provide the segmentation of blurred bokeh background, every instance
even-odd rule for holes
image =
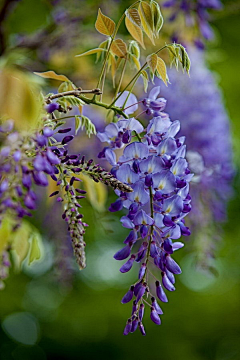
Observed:
[[[131,305],[121,305],[120,300],[134,278],[134,270],[129,274],[119,274],[119,265],[113,258],[127,233],[121,226],[119,220],[123,213],[111,214],[106,211],[116,195],[103,189],[90,188],[92,196],[85,201],[83,210],[86,221],[89,225],[86,235],[88,265],[84,271],[79,272],[71,255],[71,251],[64,222],[60,220],[61,212],[58,206],[47,200],[47,195],[43,192],[39,208],[31,221],[41,232],[43,239],[42,258],[29,266],[24,263],[21,273],[11,268],[5,288],[0,294],[0,358],[4,360],[87,359],[140,359],[145,358],[206,360],[240,360],[240,221],[240,182],[239,171],[240,165],[239,60],[240,56],[239,37],[240,1],[225,1],[223,10],[213,14],[211,23],[215,32],[215,40],[205,46],[206,62],[223,93],[223,102],[231,122],[234,169],[233,191],[227,206],[227,219],[221,229],[215,226],[214,231],[221,231],[221,239],[214,250],[215,258],[210,260],[214,271],[204,271],[196,266],[196,248],[192,244],[196,242],[193,235],[184,248],[176,257],[184,273],[177,278],[177,291],[169,294],[169,303],[163,306],[162,326],[158,327],[148,319],[144,322],[148,336],[142,337],[139,332],[124,338],[122,333]],[[73,56],[98,45],[104,38],[93,29],[98,8],[116,20],[131,2],[79,0],[58,1],[36,0],[7,1],[1,0],[0,5],[0,34],[1,54],[0,63],[12,63],[20,69],[31,71],[44,71],[51,70],[67,75],[80,87],[95,88],[99,69],[92,57],[78,59]],[[94,154],[90,153],[93,147],[83,135],[75,139],[75,148],[94,157],[102,146],[99,142],[94,143]],[[97,127],[101,128],[105,114],[93,109],[89,115]],[[34,78],[45,91],[56,88],[57,84],[41,81]],[[168,38],[167,21],[163,33],[162,43]],[[7,3],[11,3],[6,13],[2,10]],[[215,242],[218,234],[213,234],[211,241]],[[138,88],[138,95],[144,95]],[[219,135],[216,130],[216,140]]]

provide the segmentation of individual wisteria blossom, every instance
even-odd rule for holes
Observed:
[[[211,40],[215,37],[212,29],[209,23],[210,19],[210,15],[209,10],[218,10],[222,9],[222,4],[220,0],[168,0],[163,3],[163,7],[170,9],[171,14],[168,19],[172,23],[176,23],[175,31],[172,35],[174,41],[179,41],[179,32],[181,35],[181,22],[176,21],[182,16],[184,17],[184,30],[191,32],[192,30],[195,45],[202,50],[204,48],[204,44],[203,40]],[[184,37],[182,40],[185,41]]]
[[[100,140],[108,142],[109,146],[104,149],[105,158],[113,165],[112,172],[117,179],[131,187],[133,191],[129,193],[117,190],[118,199],[111,205],[109,210],[114,212],[126,207],[128,213],[121,218],[122,225],[130,231],[124,242],[124,247],[113,256],[117,260],[125,260],[119,271],[125,273],[130,270],[135,262],[139,264],[139,271],[138,280],[130,288],[123,298],[122,303],[127,303],[133,300],[132,312],[124,330],[124,336],[138,329],[145,336],[144,326],[142,322],[145,304],[150,307],[150,318],[156,324],[161,325],[160,315],[163,313],[158,303],[157,299],[163,302],[168,302],[166,291],[174,291],[175,275],[181,273],[181,269],[172,257],[175,250],[185,245],[178,241],[182,235],[186,236],[190,235],[190,230],[185,225],[185,217],[191,209],[191,198],[189,194],[189,183],[192,177],[185,158],[186,148],[184,144],[184,137],[176,137],[180,129],[180,122],[176,120],[172,122],[167,114],[163,111],[166,105],[166,100],[159,97],[160,87],[154,87],[146,98],[142,101],[148,114],[153,115],[146,128],[141,125],[139,121],[133,118],[129,120],[120,120],[111,128],[107,125],[104,132],[98,135]],[[159,280],[155,280],[155,294],[151,293],[149,286],[151,276],[150,265],[154,266],[159,271]],[[127,141],[121,143],[121,147],[125,145],[122,155],[117,161],[114,151],[119,146],[116,140],[122,137],[129,130]],[[129,121],[134,125],[129,129]],[[99,156],[104,156],[102,151]]]
[[[221,223],[226,219],[226,210],[227,202],[231,195],[232,191],[231,182],[234,172],[232,158],[232,148],[230,128],[230,122],[224,104],[221,92],[216,82],[215,77],[206,66],[203,53],[197,49],[189,48],[192,63],[191,74],[191,79],[172,69],[168,69],[171,83],[171,88],[162,87],[162,94],[168,99],[167,110],[172,118],[178,118],[181,122],[181,128],[180,135],[186,135],[187,155],[190,170],[195,174],[191,191],[193,207],[193,211],[190,215],[191,225],[193,229],[193,239],[195,239],[195,246],[198,251],[199,264],[204,267],[208,266],[209,258],[213,257],[216,249],[217,241],[221,239],[222,234]]]

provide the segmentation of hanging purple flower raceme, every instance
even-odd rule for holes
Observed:
[[[196,243],[196,248],[198,252],[198,263],[201,267],[205,268],[209,266],[209,261],[214,255],[217,243],[221,238],[222,229],[221,224],[226,218],[226,208],[227,202],[232,193],[231,181],[234,173],[232,157],[232,149],[229,119],[225,109],[221,93],[216,83],[215,77],[207,68],[204,59],[204,54],[197,49],[189,48],[192,63],[190,79],[173,69],[169,69],[169,73],[171,84],[171,88],[162,88],[163,95],[168,99],[168,112],[172,118],[178,118],[181,122],[181,129],[180,134],[186,135],[187,152],[186,156],[188,160],[190,169],[195,175],[192,182],[192,196],[193,210],[190,216],[191,225]]]
[[[162,312],[156,298],[164,303],[168,301],[165,290],[174,291],[175,275],[181,273],[181,269],[172,257],[175,250],[181,248],[184,244],[177,241],[182,235],[189,235],[190,231],[185,225],[184,219],[191,209],[191,198],[189,194],[189,182],[193,176],[190,172],[185,157],[186,148],[183,137],[175,138],[180,129],[179,121],[171,121],[168,115],[163,112],[167,100],[158,97],[160,88],[156,87],[151,90],[149,97],[143,100],[146,110],[153,116],[145,130],[137,119],[120,120],[110,128],[109,124],[99,136],[100,140],[108,142],[110,146],[104,149],[99,155],[104,157],[113,165],[112,172],[121,182],[131,186],[134,192],[115,191],[119,197],[117,201],[110,206],[110,211],[117,211],[124,207],[129,213],[121,218],[122,225],[130,230],[129,234],[124,241],[125,246],[114,255],[115,260],[126,260],[119,270],[123,273],[128,272],[136,261],[140,266],[138,280],[123,297],[122,303],[133,301],[132,313],[124,330],[124,335],[134,331],[139,327],[141,334],[146,335],[142,321],[145,304],[150,305],[150,317],[153,322],[159,325]],[[151,293],[149,286],[148,279],[152,275],[149,269],[151,262],[158,269],[161,280],[155,282],[155,294]],[[120,147],[124,146],[123,154],[117,161],[114,149],[119,148],[118,141],[120,132],[124,134],[130,130],[127,143],[122,142]],[[130,142],[135,137],[137,141]],[[146,300],[151,299],[151,304]]]
[[[115,189],[119,189],[123,191],[133,191],[130,187],[123,184],[112,175],[99,166],[94,164],[92,159],[87,161],[84,156],[77,154],[69,154],[67,146],[73,139],[74,135],[68,135],[70,128],[56,130],[54,121],[50,126],[45,126],[37,133],[30,135],[22,135],[14,131],[12,122],[7,122],[0,127],[0,134],[3,139],[4,146],[1,148],[0,157],[0,223],[5,215],[10,215],[13,219],[15,223],[12,230],[16,230],[21,224],[22,218],[26,216],[32,216],[32,211],[37,208],[37,196],[35,190],[36,186],[48,187],[48,176],[55,180],[58,189],[49,196],[57,196],[57,201],[63,203],[64,210],[62,217],[67,223],[73,246],[74,251],[78,265],[82,269],[86,266],[85,257],[85,244],[83,237],[87,224],[82,220],[83,216],[80,212],[81,206],[79,202],[85,198],[85,191],[76,187],[76,183],[81,181],[78,176],[82,172],[89,175],[96,182],[100,181],[107,185],[111,186]],[[60,143],[53,138],[56,133],[65,134]]]
[[[179,31],[181,24],[178,20],[179,16],[184,16],[184,24],[187,29],[192,29],[194,36],[194,42],[197,47],[201,49],[205,48],[203,40],[211,40],[215,37],[212,29],[209,23],[210,17],[209,11],[214,10],[222,10],[222,4],[220,0],[180,0],[168,0],[163,3],[163,7],[171,9],[170,10],[169,22],[174,23],[176,22],[177,27],[172,36],[173,40],[177,42],[179,41],[179,32],[181,35],[181,31]],[[196,37],[196,28],[199,34]],[[183,37],[183,41],[185,40]]]

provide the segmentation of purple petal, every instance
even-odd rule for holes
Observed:
[[[168,302],[167,296],[166,295],[159,282],[160,281],[156,281],[156,293],[158,298],[163,302]]]
[[[120,268],[120,271],[121,273],[125,273],[129,271],[132,267],[136,257],[135,255],[131,255],[130,259]]]
[[[127,244],[127,246],[126,246],[117,252],[114,256],[115,259],[118,260],[123,260],[127,258],[130,254],[131,250],[131,245],[133,244]]]
[[[163,272],[162,275],[162,283],[165,288],[169,291],[174,291],[175,289],[174,285],[171,282],[168,278],[166,274],[166,273]]]
[[[131,319],[128,319],[128,321],[126,325],[124,330],[123,335],[128,335],[130,333],[132,326],[132,324]]]
[[[131,301],[133,296],[134,286],[131,286],[131,288],[129,290],[124,296],[121,301],[122,304],[123,302],[123,304],[127,303]]]
[[[153,322],[158,325],[162,324],[161,323],[160,317],[159,316],[157,312],[154,307],[151,307],[151,312],[150,317]]]
[[[129,92],[128,91],[124,91],[117,101],[115,102],[115,106],[122,108],[123,106],[129,109],[124,110],[125,114],[131,114],[135,112],[138,108],[138,104],[136,104],[138,101],[136,97],[136,96],[131,93],[125,105],[124,106],[125,101],[129,94]],[[133,105],[134,104],[136,105]]]
[[[170,255],[167,255],[166,258],[165,262],[166,264],[167,269],[174,274],[181,274],[182,271],[181,270],[180,266],[172,259]]]

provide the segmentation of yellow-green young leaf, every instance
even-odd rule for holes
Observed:
[[[95,27],[97,31],[104,35],[111,36],[112,36],[113,33],[115,29],[115,24],[113,20],[112,20],[108,17],[104,15],[103,14],[99,8],[98,12],[97,21],[96,19]]]
[[[11,229],[11,222],[8,217],[5,217],[2,221],[0,227],[0,254],[1,254],[3,250],[7,247],[10,241]]]
[[[125,12],[126,17],[131,21],[131,23],[141,28],[142,24],[141,25],[141,20],[138,10],[135,8],[130,8],[132,9],[127,9]]]
[[[12,247],[13,250],[15,255],[15,264],[17,269],[19,269],[23,261],[26,257],[28,253],[30,245],[28,241],[31,235],[31,231],[30,226],[26,221],[24,222],[23,222],[20,228],[13,234]]]
[[[144,91],[147,92],[149,81],[148,75],[146,71],[144,69],[141,73],[141,76],[143,80],[144,86]]]
[[[78,132],[81,127],[81,117],[80,117],[76,115],[75,118],[75,134],[76,136]]]
[[[140,56],[140,50],[139,46],[137,42],[133,40],[133,41],[130,42],[129,51],[129,52],[133,55],[139,60]]]
[[[106,49],[102,48],[94,48],[96,49],[92,49],[81,54],[77,55],[76,56],[76,57],[80,57],[82,56],[94,54],[99,53],[101,54],[102,52],[106,52]]]
[[[21,130],[29,130],[34,129],[36,125],[42,112],[42,102],[40,98],[40,92],[38,88],[32,83],[31,79],[27,74],[15,69],[11,69],[3,69],[0,73],[0,117],[2,121],[9,119],[13,119],[17,128]]]
[[[34,232],[29,240],[30,244],[30,248],[28,261],[28,265],[30,265],[33,261],[38,260],[40,259],[41,255],[41,239],[38,233],[36,232],[35,234]]]
[[[158,58],[157,67],[157,71],[159,74],[161,78],[167,87],[167,83],[168,79],[166,65],[164,61],[159,57]]]
[[[139,12],[143,29],[146,34],[154,45],[155,45],[154,38],[154,28],[152,11],[150,5],[146,2],[140,2],[139,7]]]
[[[40,72],[34,72],[34,74],[44,78],[56,80],[62,81],[71,82],[65,75],[59,75],[57,74],[53,71],[46,71],[48,72],[44,72],[38,73]]]
[[[153,74],[155,73],[157,66],[158,62],[158,58],[157,54],[154,53],[150,55],[147,58],[147,63],[151,70]]]
[[[141,67],[141,65],[139,61],[134,55],[130,54],[130,59],[134,64],[137,70],[139,71]]]
[[[112,53],[117,56],[121,58],[126,58],[127,54],[127,47],[125,42],[121,39],[117,39],[113,41],[111,48]]]
[[[159,33],[162,27],[163,23],[163,17],[161,13],[161,11],[159,5],[156,1],[151,1],[150,5],[151,7],[153,19],[154,29],[154,36],[158,38],[159,37]]]
[[[128,31],[133,38],[145,49],[145,47],[143,37],[143,32],[141,28],[134,22],[132,22],[131,17],[130,19],[127,15],[125,18],[125,24]]]
[[[102,49],[107,50],[110,42],[111,40],[109,37],[108,39],[101,43],[100,43],[98,48]],[[98,52],[96,55],[96,62],[98,62],[101,56],[101,54],[102,56],[104,52]]]
[[[83,182],[85,188],[87,192],[87,198],[91,204],[96,210],[100,212],[105,210],[105,205],[107,197],[107,187],[103,184],[99,182],[99,183],[94,182],[92,179],[85,175],[81,174],[82,175],[77,175]]]
[[[58,88],[58,93],[65,92],[69,90],[70,90],[68,85],[71,84],[67,82],[63,82],[63,84],[62,82]]]

